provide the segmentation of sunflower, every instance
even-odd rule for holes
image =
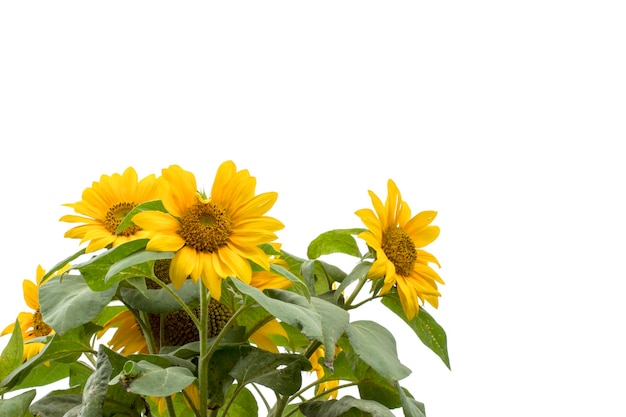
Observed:
[[[47,336],[55,332],[48,324],[44,322],[40,311],[39,296],[38,288],[42,285],[41,281],[46,271],[39,265],[36,271],[36,282],[25,279],[23,282],[23,294],[26,305],[34,311],[30,312],[19,312],[17,319],[21,329],[24,344],[23,353],[23,360],[26,361],[39,353],[44,346],[44,343],[38,342],[29,342],[32,340],[39,337]],[[1,336],[12,333],[14,329],[15,323],[12,323],[5,328],[0,335]],[[70,267],[67,265],[52,275],[55,276],[62,274]]]
[[[408,204],[402,200],[400,192],[395,183],[389,179],[388,184],[388,194],[385,204],[370,190],[369,193],[375,210],[361,209],[356,212],[368,229],[357,236],[362,239],[375,251],[376,258],[368,273],[368,277],[372,279],[384,278],[381,294],[388,292],[392,287],[396,287],[404,313],[409,320],[414,318],[419,308],[418,300],[422,302],[426,301],[434,307],[438,308],[438,298],[440,294],[436,283],[444,284],[443,280],[428,264],[433,263],[440,267],[439,263],[435,257],[426,251],[419,249],[433,242],[439,236],[439,227],[430,225],[437,213],[433,211],[424,211],[412,217]]]
[[[195,175],[176,165],[163,169],[158,184],[160,197],[167,212],[147,211],[139,213],[133,217],[133,222],[143,229],[153,231],[147,249],[153,251],[175,251],[170,267],[170,277],[175,288],[179,288],[189,276],[195,283],[201,278],[215,300],[220,300],[222,280],[229,276],[236,277],[249,284],[253,275],[250,260],[264,269],[269,270],[269,258],[258,245],[273,242],[277,237],[275,232],[285,227],[279,220],[263,215],[274,205],[278,193],[272,192],[255,195],[256,179],[246,170],[237,171],[235,164],[231,161],[225,161],[218,169],[210,195],[207,199],[197,191]]]
[[[104,248],[109,245],[116,246],[134,239],[147,237],[147,233],[135,225],[131,225],[118,234],[117,229],[124,217],[138,204],[157,199],[156,177],[152,174],[139,181],[135,169],[129,166],[122,174],[102,175],[99,182],[93,182],[92,187],[85,189],[82,194],[82,200],[72,204],[63,204],[72,208],[80,215],[66,215],[61,217],[60,221],[83,224],[72,228],[65,233],[65,237],[81,239],[81,244],[89,241],[85,251],[92,252]]]
[[[272,320],[260,327],[250,336],[250,340],[260,349],[275,353],[279,353],[277,345],[272,338],[274,336],[279,336],[288,339],[288,336],[285,330],[277,319],[272,319]]]
[[[147,342],[139,324],[130,310],[123,310],[109,320],[103,326],[103,330],[97,333],[98,338],[102,338],[107,331],[111,329],[116,329],[107,343],[113,351],[118,351],[124,355],[136,353],[149,353]]]

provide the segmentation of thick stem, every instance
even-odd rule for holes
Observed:
[[[349,309],[351,304],[354,300],[364,285],[367,280],[367,277],[364,277],[360,278],[353,292],[351,293],[350,297],[346,300],[344,309],[348,310]]]
[[[208,399],[208,367],[210,358],[208,354],[208,336],[207,332],[208,318],[208,307],[210,294],[205,287],[201,278],[199,284],[200,312],[200,317],[198,329],[199,333],[199,343],[200,347],[198,369],[199,404],[199,412],[200,417],[207,417]]]

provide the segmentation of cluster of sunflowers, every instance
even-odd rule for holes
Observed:
[[[278,199],[275,192],[256,194],[256,179],[246,170],[239,170],[231,160],[219,165],[209,196],[199,191],[194,174],[174,165],[140,180],[132,166],[120,174],[104,175],[83,192],[81,201],[66,205],[75,211],[59,220],[76,224],[64,237],[79,239],[83,248],[46,271],[39,265],[35,282],[24,280],[24,298],[31,311],[21,313],[1,334],[10,337],[0,357],[0,416],[168,416],[172,417],[217,416],[393,416],[392,409],[401,408],[406,416],[425,416],[424,406],[400,382],[412,372],[398,360],[395,337],[381,324],[368,320],[350,320],[350,311],[376,300],[399,316],[423,343],[449,365],[445,332],[424,308],[425,302],[437,308],[441,279],[430,265],[440,265],[435,257],[422,249],[438,237],[440,228],[431,224],[437,213],[428,210],[413,217],[394,182],[389,180],[386,201],[369,192],[374,208],[355,211],[366,227],[325,231],[309,244],[306,259],[284,251],[275,234],[284,224],[266,214]],[[349,273],[323,259],[338,253],[355,257],[355,266]],[[45,387],[67,378],[69,388],[53,390],[35,401],[37,387]],[[369,284],[367,295],[360,292]]]

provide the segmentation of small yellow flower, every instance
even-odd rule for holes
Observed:
[[[420,249],[434,241],[439,236],[439,227],[430,225],[437,213],[433,211],[424,211],[411,218],[411,211],[407,203],[403,201],[399,190],[393,181],[389,179],[387,200],[383,203],[372,191],[368,191],[375,209],[360,209],[356,213],[369,230],[358,234],[376,253],[376,258],[368,274],[371,279],[384,278],[381,294],[388,292],[392,287],[396,287],[403,310],[408,319],[413,319],[419,310],[418,299],[422,302],[426,301],[437,309],[439,293],[437,283],[444,284],[444,282],[429,264],[433,263],[440,266],[436,258],[428,252]]]
[[[99,182],[93,182],[92,187],[85,189],[82,195],[82,200],[72,204],[63,204],[72,208],[80,215],[66,215],[61,217],[60,221],[83,224],[72,228],[65,233],[65,237],[81,239],[81,244],[89,241],[85,251],[92,252],[104,248],[109,245],[116,246],[134,239],[147,238],[147,233],[134,224],[117,234],[116,230],[125,216],[138,204],[157,199],[156,177],[152,174],[139,181],[135,169],[129,166],[122,174],[102,175]]]
[[[143,229],[153,232],[147,246],[147,250],[176,252],[169,267],[172,284],[178,289],[189,276],[195,282],[201,278],[215,300],[220,300],[222,280],[229,276],[236,277],[249,284],[252,278],[251,261],[265,269],[269,269],[269,258],[259,246],[274,241],[277,237],[275,232],[283,228],[283,224],[278,220],[264,215],[273,205],[277,198],[277,193],[271,192],[255,195],[256,179],[246,170],[237,171],[235,164],[231,161],[226,161],[218,168],[209,198],[204,198],[197,190],[195,175],[175,165],[163,170],[158,182],[159,194],[167,213],[152,211],[141,212],[134,216],[133,222]]]
[[[25,279],[23,282],[23,293],[24,299],[28,307],[34,311],[30,312],[20,312],[17,317],[21,330],[24,344],[23,355],[23,360],[26,361],[39,353],[44,346],[42,342],[29,342],[36,338],[49,335],[55,332],[48,324],[44,322],[40,311],[39,296],[39,288],[42,284],[41,281],[46,271],[39,265],[36,271],[36,282]],[[1,336],[12,333],[16,323],[12,323],[5,328],[0,335]],[[52,275],[55,276],[62,274],[71,266],[69,264]]]

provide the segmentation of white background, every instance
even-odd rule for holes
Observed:
[[[0,160],[2,289],[0,293],[1,327],[13,321],[17,312],[26,310],[21,291],[22,278],[33,278],[38,263],[47,269],[79,248],[77,241],[62,238],[69,226],[57,220],[71,211],[61,205],[81,200],[81,191],[102,175],[120,172],[132,164],[142,177],[175,163],[196,174],[199,186],[209,190],[218,164],[230,158],[258,178],[257,192],[278,191],[279,198],[271,213],[287,226],[279,234],[286,250],[305,257],[307,243],[324,230],[362,226],[353,211],[370,206],[367,189],[385,197],[387,179],[393,177],[413,211],[437,210],[441,236],[428,249],[440,259],[444,281],[439,310],[429,310],[447,332],[452,371],[380,306],[369,313],[395,332],[401,361],[414,371],[403,383],[425,405],[429,417],[478,416],[623,416],[626,366],[624,332],[625,173],[624,152],[626,101],[625,10],[620,1],[541,1],[253,2],[1,2],[0,7]]]

